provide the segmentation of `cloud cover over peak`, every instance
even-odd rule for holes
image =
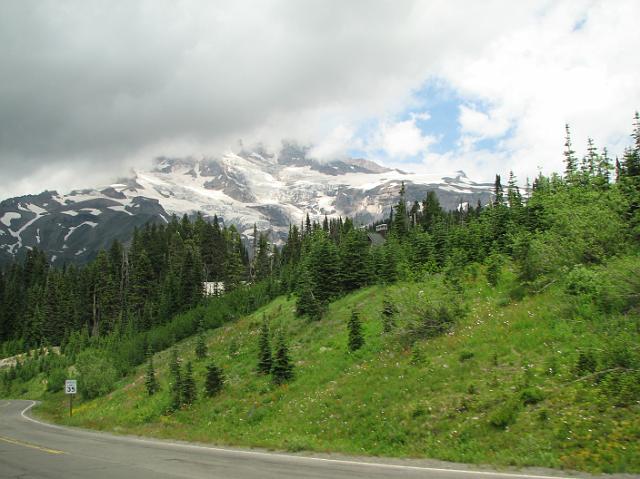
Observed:
[[[632,0],[551,2],[547,1],[430,2],[416,1],[236,1],[232,2],[137,0],[127,2],[10,0],[0,3],[0,62],[3,71],[0,86],[0,198],[50,188],[67,189],[107,180],[158,155],[217,154],[242,139],[277,147],[283,137],[314,144],[318,156],[339,157],[355,149],[386,164],[411,163],[414,168],[439,171],[460,168],[479,175],[513,169],[520,175],[532,174],[537,167],[560,169],[563,123],[569,121],[580,141],[593,134],[598,144],[620,150],[627,140],[630,118],[640,103],[640,61],[635,53],[640,37],[633,19],[640,17],[640,4]],[[430,82],[442,85],[456,95],[456,145],[443,154],[432,151],[440,118],[430,113],[421,92]]]

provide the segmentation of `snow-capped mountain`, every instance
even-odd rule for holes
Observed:
[[[103,188],[72,191],[66,195],[50,192],[8,199],[0,203],[0,261],[24,252],[28,248],[37,247],[46,251],[54,263],[87,261],[117,238],[127,242],[135,226],[139,227],[150,221],[167,221],[171,214],[192,214],[199,210],[205,216],[216,215],[227,224],[233,224],[247,237],[252,235],[254,222],[260,231],[270,230],[274,241],[283,240],[290,223],[299,224],[307,213],[314,219],[321,219],[324,215],[352,217],[358,222],[365,224],[388,215],[392,205],[397,202],[401,182],[405,183],[408,201],[421,201],[429,190],[435,190],[444,208],[452,209],[466,203],[474,204],[479,200],[486,205],[491,195],[491,185],[474,183],[462,171],[449,176],[408,173],[383,167],[371,161],[354,159],[322,163],[307,157],[308,148],[285,144],[277,156],[260,148],[250,151],[228,152],[219,157],[201,158],[158,158],[150,171],[134,171],[131,177]]]

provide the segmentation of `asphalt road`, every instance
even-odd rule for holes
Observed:
[[[251,479],[292,478],[363,478],[522,479],[549,479],[563,476],[551,474],[504,473],[488,471],[475,471],[465,468],[433,467],[424,461],[400,461],[376,462],[372,459],[326,456],[311,456],[272,453],[264,451],[220,448],[166,441],[114,435],[46,424],[30,417],[29,410],[35,403],[31,401],[0,401],[0,478],[58,478],[109,479],[132,478],[138,479],[191,478]]]

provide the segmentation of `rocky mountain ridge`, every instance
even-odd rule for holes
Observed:
[[[140,227],[150,221],[168,221],[171,215],[193,214],[199,210],[206,218],[216,215],[227,225],[234,224],[245,237],[251,237],[254,222],[260,231],[270,231],[273,242],[283,241],[290,223],[299,224],[307,213],[314,219],[330,216],[352,217],[361,224],[366,224],[388,215],[391,207],[397,201],[401,182],[405,183],[408,201],[421,201],[429,190],[435,190],[443,206],[449,210],[479,201],[485,204],[490,200],[492,185],[472,182],[462,171],[446,176],[411,173],[385,167],[368,160],[352,159],[330,162],[319,162],[308,156],[308,148],[285,144],[277,155],[262,148],[226,153],[218,157],[196,158],[157,158],[152,169],[134,172],[130,177],[102,188],[79,190],[63,195],[50,191],[0,201],[0,261],[6,261],[35,247],[45,250],[54,264],[86,262],[102,248],[107,248],[114,239],[129,241],[134,227]]]

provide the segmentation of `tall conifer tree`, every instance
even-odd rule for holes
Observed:
[[[270,335],[268,323],[266,317],[263,316],[263,319],[260,331],[259,344],[258,372],[262,374],[270,374],[272,367],[272,360],[270,340]]]

